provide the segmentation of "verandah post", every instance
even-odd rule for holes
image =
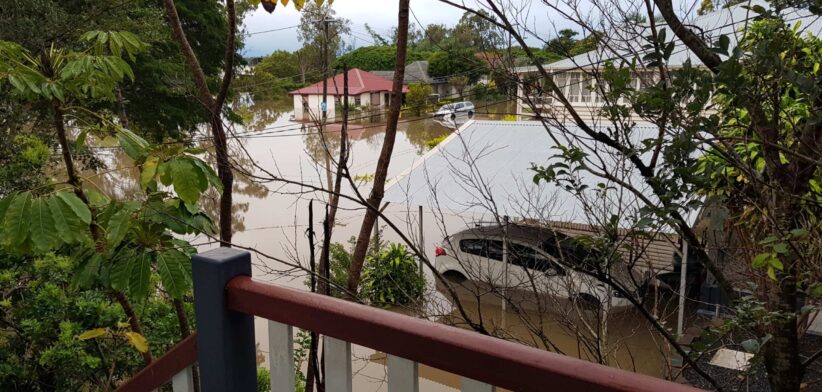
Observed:
[[[239,276],[251,276],[251,258],[248,252],[222,247],[192,257],[192,270],[194,286],[194,303],[197,328],[198,361],[200,369],[202,392],[257,391],[256,379],[255,342],[253,316],[229,310],[227,306],[225,286],[233,278]]]

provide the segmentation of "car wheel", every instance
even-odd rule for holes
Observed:
[[[453,270],[449,270],[442,273],[443,277],[451,282],[455,283],[460,284],[464,283],[467,279],[463,274],[457,271]]]
[[[580,293],[573,296],[572,299],[573,303],[578,306],[585,310],[600,310],[602,305],[598,298],[590,294],[586,293]]]
[[[468,111],[468,116],[471,117],[474,115],[474,111]]]

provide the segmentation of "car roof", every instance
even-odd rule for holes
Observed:
[[[564,238],[568,236],[545,227],[517,224],[508,224],[507,238],[517,241],[539,246],[557,237]],[[501,238],[506,234],[501,225],[487,225],[466,229],[455,234],[464,237],[491,238],[496,237]]]

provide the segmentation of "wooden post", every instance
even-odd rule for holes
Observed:
[[[251,276],[251,258],[248,252],[222,247],[192,257],[192,270],[194,286],[194,301],[197,330],[198,361],[201,372],[201,392],[256,391],[257,387],[256,372],[256,352],[253,316],[229,310],[226,303],[225,285],[234,278],[240,276]]]

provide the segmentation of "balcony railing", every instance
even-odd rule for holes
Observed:
[[[325,385],[328,392],[352,392],[352,368],[351,343],[385,352],[388,356],[387,365],[388,392],[418,392],[418,363],[463,376],[462,391],[494,391],[494,386],[517,391],[658,391],[675,392],[698,391],[688,386],[600,365],[444,325],[313,293],[261,283],[251,279],[251,261],[248,252],[222,248],[194,256],[193,261],[195,306],[198,334],[185,340],[122,386],[120,391],[152,391],[172,380],[174,392],[188,392],[194,390],[190,370],[196,360],[199,364],[201,392],[226,391],[256,391],[255,343],[253,316],[267,318],[272,392],[294,391],[293,327],[313,331],[323,336],[325,355]]]

